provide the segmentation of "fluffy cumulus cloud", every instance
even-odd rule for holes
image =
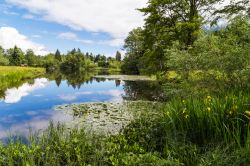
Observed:
[[[7,0],[7,2],[15,5],[20,6],[26,9],[31,13],[42,16],[42,18],[48,21],[56,22],[70,27],[75,30],[86,30],[92,32],[104,32],[110,34],[114,40],[110,41],[109,40],[110,44],[117,45],[117,43],[121,43],[120,41],[126,37],[129,31],[136,27],[143,25],[143,14],[135,9],[145,7],[147,0],[52,0],[54,1],[46,0]]]
[[[44,55],[48,53],[47,49],[44,46],[31,41],[29,38],[22,34],[16,29],[12,27],[1,27],[0,30],[0,45],[4,48],[6,49],[13,48],[15,45],[19,47],[24,51],[25,51],[28,49],[32,49],[36,54],[40,55]]]

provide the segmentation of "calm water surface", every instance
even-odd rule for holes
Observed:
[[[148,100],[152,100],[156,99],[160,92],[155,83],[142,81],[138,82],[131,82],[100,79],[89,78],[87,79],[81,79],[77,76],[73,76],[72,78],[61,78],[63,77],[49,78],[45,77],[41,78],[37,78],[30,82],[24,82],[18,87],[6,89],[3,96],[0,100],[0,139],[10,136],[10,133],[21,134],[25,135],[29,133],[31,128],[34,131],[38,131],[46,128],[50,121],[59,122],[64,122],[71,121],[72,117],[66,115],[59,111],[54,111],[53,109],[56,105],[77,103],[90,102],[119,101],[127,99],[134,100],[139,99]]]

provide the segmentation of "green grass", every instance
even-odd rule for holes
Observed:
[[[45,69],[41,68],[22,67],[4,66],[0,66],[0,94],[1,92],[0,96],[3,96],[4,91],[8,88],[13,87],[20,86],[18,85],[22,84],[25,79],[31,79],[41,75],[45,74]]]
[[[250,161],[249,157],[250,153],[250,115],[248,111],[250,107],[248,103],[250,100],[250,95],[244,95],[239,93],[238,95],[229,94],[223,97],[210,96],[182,99],[176,98],[160,107],[154,107],[155,112],[147,110],[141,114],[117,135],[109,136],[92,135],[88,133],[83,129],[70,129],[63,125],[55,125],[51,124],[47,130],[39,135],[35,135],[31,136],[29,144],[23,144],[20,142],[13,142],[0,148],[0,165],[249,165]]]

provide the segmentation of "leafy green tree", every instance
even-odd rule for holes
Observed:
[[[131,31],[128,36],[125,40],[124,48],[126,52],[125,57],[123,60],[122,67],[121,66],[122,70],[123,73],[134,74],[139,74],[140,72],[140,58],[142,58],[144,51],[143,44],[144,40],[141,28],[138,28]]]
[[[26,52],[25,56],[28,66],[34,66],[35,65],[37,60],[35,55],[33,51],[34,50],[28,49]]]
[[[218,15],[218,17],[214,20],[216,21],[222,17],[231,18],[237,16],[246,16],[250,17],[250,1],[248,0],[233,0],[235,1],[230,1],[230,4],[226,6],[222,9],[215,11],[214,15]]]
[[[8,50],[7,49],[7,53],[9,57],[10,65],[19,66],[25,62],[25,59],[24,54],[21,49],[16,46],[15,47]]]
[[[190,71],[214,71],[211,76],[217,76],[213,73],[218,72],[224,75],[229,79],[236,80],[241,78],[244,74],[249,72],[249,63],[250,59],[249,55],[250,49],[250,25],[248,19],[243,17],[236,17],[225,29],[221,29],[216,32],[204,32],[193,45],[193,46],[186,50],[180,49],[180,45],[177,43],[170,49],[166,50],[165,55],[169,57],[166,65],[172,70],[181,73],[187,73]]]
[[[55,55],[51,53],[49,54],[43,58],[43,65],[47,70],[48,71],[53,71],[57,69],[58,68],[58,64],[55,58]]]
[[[85,65],[85,57],[79,50],[77,51],[72,50],[72,51],[67,54],[66,57],[65,61],[62,63],[60,67],[61,69],[66,71],[67,72],[77,71],[84,70],[88,67],[86,66]],[[72,54],[73,53],[75,54]]]
[[[9,65],[9,61],[7,57],[6,59],[6,56],[4,54],[4,50],[0,45],[0,65],[5,66]]]
[[[148,6],[139,10],[144,13],[146,17],[144,29],[143,33],[144,39],[144,49],[145,51],[144,56],[145,62],[150,68],[148,71],[155,73],[155,72],[167,70],[167,66],[164,66],[164,62],[167,60],[164,54],[166,49],[170,48],[177,40],[185,50],[192,45],[196,41],[201,28],[205,21],[204,17],[202,17],[202,13],[213,10],[214,4],[218,3],[219,0],[149,0]]]
[[[117,61],[121,61],[121,54],[118,50],[116,53],[116,59]]]
[[[74,54],[77,52],[75,48],[74,49],[73,48],[71,52],[69,53]]]

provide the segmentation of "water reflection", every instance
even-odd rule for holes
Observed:
[[[74,117],[67,115],[60,113],[62,112],[57,111],[45,110],[44,110],[36,112],[34,111],[27,112],[26,115],[29,116],[29,120],[22,120],[23,116],[22,114],[9,115],[4,117],[0,118],[1,123],[0,124],[0,139],[5,140],[3,139],[7,138],[12,135],[21,135],[25,136],[29,135],[31,131],[36,131],[34,132],[40,131],[47,128],[50,122],[51,121],[56,122],[54,123],[61,122],[66,123],[72,121]]]
[[[33,91],[46,87],[46,84],[47,86],[49,82],[48,79],[44,78],[38,78],[40,79],[35,79],[33,84],[26,83],[21,86],[17,88],[6,89],[8,90],[5,93],[4,102],[10,104],[16,103],[18,102],[24,97],[28,95]]]
[[[57,72],[53,73],[49,73],[42,78],[38,78],[24,83],[18,87],[10,87],[4,92],[4,96],[0,101],[0,139],[7,137],[9,133],[28,134],[31,127],[34,132],[46,128],[51,120],[55,122],[64,122],[71,121],[73,117],[65,116],[62,112],[52,110],[57,105],[90,102],[119,101],[126,99],[132,100],[141,99],[154,100],[155,98],[161,90],[157,89],[157,84],[153,82],[135,82],[131,81],[129,82],[117,80],[108,80],[101,78],[92,78],[99,73],[74,73],[69,75]]]

